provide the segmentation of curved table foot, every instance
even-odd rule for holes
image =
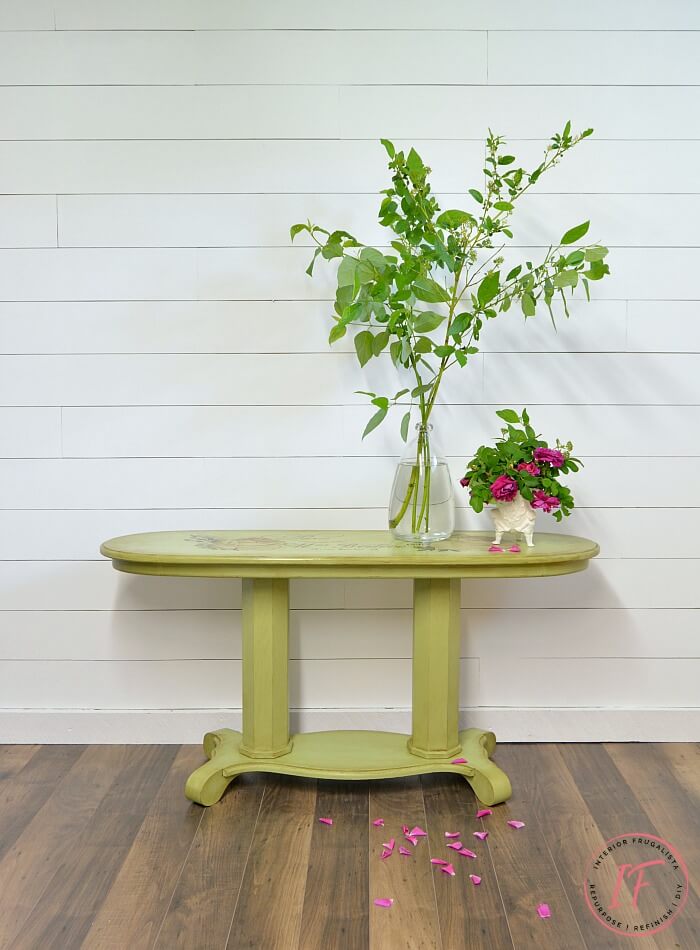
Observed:
[[[235,776],[224,776],[224,772],[238,756],[238,749],[242,737],[241,733],[227,728],[223,728],[204,735],[203,746],[208,761],[192,773],[187,780],[185,790],[186,797],[193,802],[207,806],[217,803]]]
[[[481,802],[489,806],[505,802],[512,795],[512,788],[508,777],[490,758],[496,746],[496,738],[493,732],[472,728],[460,732],[459,736],[462,748],[462,753],[472,768],[472,774],[464,776]]]

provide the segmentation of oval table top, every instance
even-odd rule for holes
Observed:
[[[388,531],[315,531],[211,530],[207,531],[166,531],[122,536],[104,542],[100,548],[101,554],[112,559],[115,569],[129,573],[176,576],[265,577],[291,578],[296,577],[515,577],[560,575],[583,570],[599,552],[598,544],[587,539],[563,534],[536,533],[531,549],[522,542],[520,553],[511,553],[504,541],[504,552],[489,552],[494,532],[456,532],[447,540],[424,546],[395,540]]]

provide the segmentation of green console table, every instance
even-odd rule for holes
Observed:
[[[161,532],[123,536],[103,543],[100,550],[118,570],[130,573],[190,577],[243,578],[242,733],[224,727],[203,737],[208,760],[187,779],[186,794],[192,801],[208,806],[218,801],[229,783],[242,772],[260,771],[334,779],[367,779],[450,771],[462,775],[485,805],[506,801],[512,792],[508,777],[490,758],[497,742],[493,733],[474,728],[458,731],[458,711],[461,578],[538,577],[583,571],[600,549],[592,540],[558,534],[536,534],[536,545],[519,553],[489,553],[492,532],[457,532],[448,540],[423,548],[396,541],[385,531],[213,531],[205,532]],[[413,587],[412,735],[367,731],[331,731],[290,735],[288,699],[288,627],[289,579],[302,578],[412,578]]]

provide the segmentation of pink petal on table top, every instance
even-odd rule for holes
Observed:
[[[460,757],[452,760],[451,759],[451,764],[468,764],[468,760],[466,758]]]
[[[537,908],[537,912],[540,918],[545,919],[551,917],[551,911],[549,905],[545,903],[541,903]]]
[[[449,864],[444,864],[446,865],[440,866],[440,870],[445,873],[451,876],[455,876],[456,874],[453,865]]]
[[[396,839],[392,838],[387,842],[382,844],[383,848],[390,850],[388,851],[393,851],[395,846],[395,840]]]
[[[387,858],[392,855],[393,851],[388,849],[384,848],[381,854],[381,858],[382,860]]]
[[[488,548],[489,553],[490,552],[498,552],[503,553],[503,549],[501,545],[493,544]]]
[[[521,549],[519,545],[515,544],[514,544],[507,550],[512,553],[520,553]]]
[[[434,859],[431,859],[430,863],[435,865],[442,866],[446,865],[450,862],[448,862],[442,859],[436,858],[432,858]]]
[[[407,856],[411,856],[412,852],[408,849],[400,846],[398,850],[400,855]]]
[[[423,836],[427,837],[427,833],[418,826],[417,826],[410,830],[409,834],[414,837],[423,837]]]
[[[383,827],[384,825],[384,819],[382,818],[378,818],[372,822],[373,826],[378,827]]]
[[[515,829],[519,829],[525,826],[525,822],[518,820],[508,820],[506,824]]]
[[[475,817],[478,819],[488,816],[493,814],[492,809],[488,808],[478,810]]]
[[[374,904],[375,906],[387,908],[392,906],[394,902],[394,899],[375,899]]]
[[[333,819],[331,818],[326,817],[322,817],[318,819],[320,823],[322,823],[329,826],[333,825]]]
[[[459,838],[461,834],[460,832],[445,832],[444,835],[447,838]]]
[[[475,886],[480,884],[482,879],[479,875],[471,874],[470,873],[469,878],[474,886],[475,884]]]
[[[460,849],[458,853],[461,855],[474,859],[478,856],[476,853],[465,847]]]
[[[461,841],[457,841],[459,842],[451,842],[447,844],[447,847],[458,851],[463,847],[463,845]]]
[[[488,837],[489,833],[488,831],[475,831],[477,832],[473,832],[473,836],[483,841],[484,840]]]
[[[418,838],[409,834],[404,835],[408,841],[413,845],[417,845],[418,841]]]

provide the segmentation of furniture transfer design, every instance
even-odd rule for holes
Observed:
[[[224,727],[203,737],[207,761],[190,776],[185,787],[188,799],[207,806],[218,802],[229,783],[240,773],[258,771],[333,779],[368,779],[451,771],[464,777],[484,805],[506,801],[512,792],[508,776],[490,759],[497,743],[493,732],[472,728],[459,731],[458,714],[461,578],[550,577],[584,570],[600,549],[594,542],[573,536],[538,533],[537,546],[514,553],[490,553],[491,532],[457,532],[447,540],[422,547],[394,540],[387,531],[241,531],[161,532],[123,536],[105,542],[100,549],[117,570],[137,574],[194,577],[243,578],[242,733]],[[288,637],[289,579],[302,578],[412,578],[413,584],[412,734],[353,730],[290,734],[288,696]]]

